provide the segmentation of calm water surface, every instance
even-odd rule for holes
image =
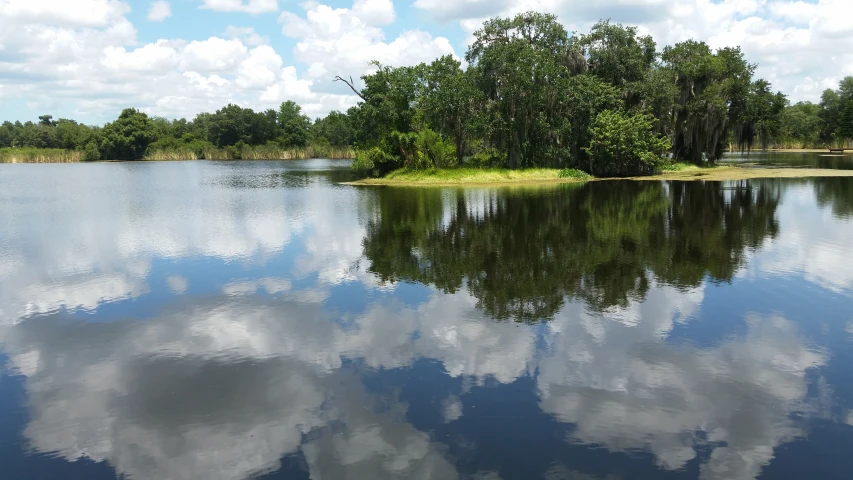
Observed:
[[[347,162],[198,162],[35,165],[0,165],[0,474],[4,479],[383,479],[722,479],[853,478],[853,178],[796,179],[717,183],[602,182],[545,189],[439,189],[361,188],[335,185],[347,177]]]
[[[823,168],[849,170],[853,169],[853,151],[848,151],[841,153],[831,153],[827,150],[819,153],[763,152],[759,150],[748,153],[725,153],[723,163],[735,163],[754,164],[758,166],[777,167],[777,166],[788,167]]]

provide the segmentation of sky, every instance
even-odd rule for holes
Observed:
[[[836,87],[842,77],[853,74],[853,0],[353,0],[7,0],[0,0],[0,120],[34,120],[44,113],[97,125],[113,120],[123,108],[136,107],[151,115],[189,119],[201,112],[212,112],[229,103],[257,109],[275,108],[283,101],[294,100],[313,118],[356,105],[357,98],[343,84],[332,81],[336,75],[356,78],[371,71],[371,59],[393,66],[417,64],[447,54],[463,58],[474,33],[486,18],[534,10],[554,13],[569,31],[584,33],[600,18],[635,26],[654,37],[660,47],[691,38],[708,42],[712,47],[741,46],[749,62],[758,64],[757,75],[768,80],[793,101],[818,101],[822,90]]]

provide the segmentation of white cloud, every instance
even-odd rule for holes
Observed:
[[[569,441],[603,446],[612,451],[650,450],[662,468],[678,471],[697,456],[697,447],[713,449],[709,459],[700,466],[701,479],[755,479],[773,456],[774,448],[804,433],[791,418],[791,413],[808,411],[806,372],[825,363],[825,356],[810,349],[800,337],[794,324],[781,317],[746,316],[747,332],[744,337],[733,337],[713,347],[676,346],[665,341],[674,319],[698,311],[704,287],[694,290],[692,298],[673,288],[653,284],[647,299],[637,306],[640,313],[634,325],[612,320],[610,315],[592,316],[579,305],[569,305],[549,326],[554,333],[548,337],[548,352],[538,365],[537,385],[542,409],[563,422],[574,424]],[[749,385],[750,393],[744,396],[743,385]]]
[[[184,277],[178,275],[174,275],[167,278],[167,284],[170,290],[175,294],[180,295],[186,293],[188,286],[188,280]]]
[[[247,55],[248,49],[239,39],[224,40],[215,36],[203,41],[192,41],[183,49],[181,69],[203,73],[233,71]]]
[[[392,23],[396,20],[396,14],[392,0],[355,0],[352,9],[353,14],[369,25],[384,25]]]
[[[149,44],[128,52],[124,47],[106,47],[103,51],[103,56],[100,63],[108,69],[120,74],[124,72],[131,72],[135,74],[143,73],[151,75],[161,75],[174,68],[180,60],[178,50],[163,40],[156,43]]]
[[[807,184],[788,186],[785,192],[785,200],[777,210],[782,235],[775,239],[769,240],[763,248],[752,257],[747,269],[740,274],[748,278],[776,278],[793,275],[801,275],[808,281],[833,292],[844,293],[853,291],[853,269],[838,267],[846,264],[853,254],[853,246],[849,241],[853,233],[853,220],[834,218],[831,206],[818,210],[815,198],[815,185],[823,179],[815,179]],[[805,209],[816,213],[809,215],[800,214]]]
[[[439,20],[465,19],[476,18],[486,18],[497,14],[505,10],[512,5],[512,0],[458,0],[451,2],[444,0],[416,0],[413,4],[416,8],[427,11],[430,15]]]
[[[280,56],[276,53],[274,49],[266,45],[262,45],[252,49],[248,57],[242,61],[238,69],[237,78],[237,84],[243,88],[263,88],[275,83],[277,75],[281,70],[283,61]]]
[[[384,64],[395,66],[410,65],[433,60],[442,55],[455,53],[449,41],[442,37],[433,38],[429,33],[417,30],[403,31],[394,41],[386,42],[384,32],[375,25],[384,17],[391,14],[381,8],[384,2],[374,1],[360,1],[355,4],[353,9],[338,8],[334,9],[326,5],[308,4],[304,18],[289,12],[283,12],[279,18],[284,35],[298,40],[294,52],[297,59],[308,65],[307,78],[330,80],[336,75],[359,76],[370,71],[369,61],[376,60]],[[381,15],[376,12],[386,12]]]
[[[801,1],[787,2],[785,1],[769,2],[768,7],[772,16],[794,24],[807,24],[814,19],[819,9],[817,4]]]
[[[158,0],[150,7],[147,18],[152,21],[162,21],[172,15],[171,8],[169,4],[166,0]]]
[[[269,43],[269,38],[258,34],[253,27],[242,27],[228,26],[223,35],[227,38],[236,38],[242,40],[242,42],[249,46],[256,46]]]
[[[113,21],[129,12],[130,8],[126,3],[118,0],[77,0],[73,1],[59,0],[0,0],[0,26],[4,25],[4,20],[9,20],[21,24],[39,24],[66,27],[105,27]]]
[[[209,9],[222,12],[243,12],[253,14],[270,13],[278,11],[278,0],[203,0],[203,8]]]
[[[290,280],[282,278],[266,278],[258,280],[253,280],[237,281],[230,283],[223,288],[223,293],[227,295],[253,295],[262,289],[271,295],[276,294],[285,293],[291,290],[291,284]]]

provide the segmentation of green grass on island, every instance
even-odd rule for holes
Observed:
[[[617,180],[621,178],[597,178],[579,170],[569,169],[564,170],[540,168],[518,170],[463,168],[416,170],[402,169],[391,172],[386,177],[365,179],[346,183],[350,185],[427,186],[539,185],[591,181]],[[840,177],[853,176],[853,170],[844,170],[809,168],[748,168],[730,165],[712,165],[702,166],[681,162],[677,162],[662,169],[654,175],[622,178],[639,181],[648,180],[695,181],[699,180],[716,181],[744,180],[758,178],[796,178],[819,177]]]
[[[363,185],[423,185],[438,186],[487,184],[492,185],[524,183],[559,183],[580,181],[593,178],[591,176],[578,170],[569,169],[565,170],[541,168],[514,170],[498,168],[483,169],[461,167],[463,168],[421,170],[401,169],[391,172],[387,176],[380,178],[365,179],[349,183]]]

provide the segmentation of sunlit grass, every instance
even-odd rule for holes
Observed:
[[[56,149],[46,149],[25,147],[23,148],[0,148],[0,163],[69,163],[80,162],[83,157],[83,152],[74,150]]]
[[[716,168],[719,166],[713,164],[699,165],[687,162],[673,162],[669,164],[664,166],[659,169],[663,172],[682,172],[693,171],[706,170]]]
[[[459,184],[503,184],[541,182],[561,182],[591,178],[582,172],[576,171],[562,171],[558,169],[524,169],[520,170],[500,169],[455,168],[451,169],[415,170],[403,169],[397,170],[380,179],[371,179],[365,180],[361,183],[388,184],[454,185]]]

